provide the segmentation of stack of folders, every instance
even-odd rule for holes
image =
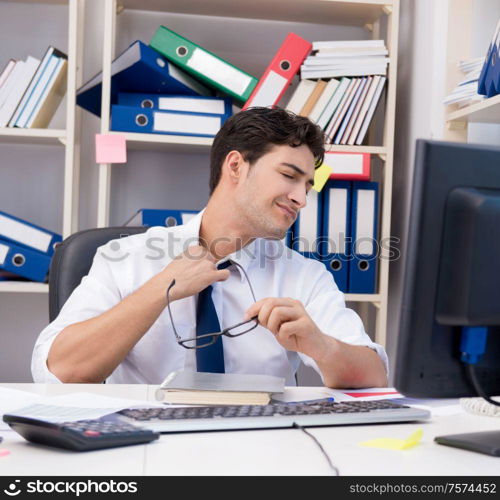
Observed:
[[[169,374],[156,391],[156,399],[167,403],[184,404],[215,405],[264,405],[270,402],[272,394],[283,394],[285,379],[279,377],[264,375],[217,373],[209,373],[186,371],[176,371]]]
[[[156,94],[118,93],[118,104],[112,105],[111,114],[111,130],[116,131],[207,137],[214,137],[227,119],[231,116],[232,112],[230,99],[221,97],[187,96],[160,95]]]
[[[158,226],[172,227],[188,223],[198,212],[193,210],[181,210],[159,209],[143,209],[138,210],[123,226],[145,226],[149,227]]]
[[[67,55],[49,45],[42,60],[29,56],[25,61],[10,59],[7,63],[0,75],[0,127],[43,128],[48,126],[60,103],[66,91],[67,69]]]
[[[484,57],[471,59],[458,62],[459,69],[464,75],[464,79],[459,82],[449,95],[447,95],[443,101],[444,105],[457,104],[459,108],[484,99],[483,95],[479,94],[478,89],[478,82],[482,68],[483,68],[485,59]]]
[[[345,145],[359,145],[363,143],[381,97],[386,80],[387,65],[389,60],[387,56],[388,52],[381,39],[371,41],[325,42],[313,42],[313,55],[306,58],[301,68],[301,80],[286,106],[287,109],[299,115],[306,116],[316,123],[325,131],[329,143]]]
[[[63,240],[60,235],[4,212],[0,212],[0,270],[33,281],[46,282],[52,257],[56,244]],[[3,274],[3,280],[10,278],[10,274]]]
[[[306,257],[321,261],[332,274],[338,289],[345,293],[371,294],[376,292],[376,276],[378,253],[377,233],[378,227],[378,183],[362,181],[329,180],[320,193],[311,190],[306,207],[302,209],[293,227],[293,248]]]

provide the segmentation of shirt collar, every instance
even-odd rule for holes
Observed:
[[[261,247],[258,243],[259,239],[255,239],[243,248],[232,253],[217,262],[217,266],[228,260],[239,264],[239,266],[234,266],[238,271],[242,281],[246,280],[246,276],[240,267],[241,266],[246,272],[253,260],[258,260],[259,258],[258,252]],[[187,223],[183,227],[184,242],[189,244],[187,245],[199,244],[199,237],[202,218],[206,208],[204,208]]]

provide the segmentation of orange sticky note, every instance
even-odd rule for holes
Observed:
[[[126,140],[124,135],[116,134],[96,134],[95,142],[96,148],[96,163],[100,164],[117,163],[126,163],[127,161]]]

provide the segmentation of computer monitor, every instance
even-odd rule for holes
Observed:
[[[464,349],[476,349],[475,341],[483,342],[481,336],[487,332],[485,351],[474,366],[477,381],[487,395],[500,395],[500,148],[496,147],[422,140],[417,140],[402,301],[395,375],[395,386],[403,395],[420,398],[445,398],[478,396],[477,391],[470,381],[469,369],[462,360]],[[464,327],[488,327],[468,329],[464,335]],[[465,340],[470,347],[462,346]]]

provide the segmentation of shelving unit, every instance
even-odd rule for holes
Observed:
[[[251,2],[224,0],[172,0],[167,3],[160,0],[103,0],[104,35],[102,68],[103,76],[101,134],[110,133],[110,68],[115,55],[117,16],[125,9],[167,12],[177,14],[206,15],[233,18],[313,23],[328,25],[340,25],[361,27],[368,31],[372,38],[385,38],[390,58],[388,74],[388,85],[386,93],[382,144],[371,146],[329,146],[329,150],[343,152],[363,152],[370,153],[382,160],[380,176],[381,188],[380,239],[388,240],[390,236],[390,227],[392,196],[393,159],[399,11],[399,0],[273,0],[255,0]],[[208,154],[212,139],[150,134],[124,134],[129,150],[140,150]],[[389,256],[383,253],[379,262],[378,283],[378,293],[369,295],[346,294],[346,301],[358,304],[361,315],[368,314],[370,305],[375,308],[376,316],[375,340],[385,346],[386,339],[388,288]],[[99,168],[97,219],[97,227],[108,227],[111,195],[111,176],[113,165],[102,163]],[[385,27],[384,35],[381,27]]]
[[[458,82],[463,80],[463,74],[458,70],[457,65],[460,60],[465,60],[471,57],[473,9],[473,0],[448,0],[448,26],[446,43],[447,65],[445,79],[445,89],[447,96]],[[445,125],[442,137],[446,140],[462,142],[467,142],[468,128],[469,123],[495,123],[500,124],[500,95],[495,96],[463,107],[454,104],[446,107],[445,114]]]
[[[61,215],[62,238],[68,237],[78,229],[78,219],[80,154],[79,150],[80,138],[80,111],[76,106],[76,90],[82,83],[81,78],[83,39],[84,0],[21,0],[22,3],[68,5],[68,65],[66,102],[65,129],[40,129],[0,128],[0,144],[34,145],[57,145],[64,148],[64,178],[63,211]],[[48,293],[48,285],[41,283],[21,282],[0,282],[0,292],[33,293]],[[33,51],[40,49],[34,46]]]

